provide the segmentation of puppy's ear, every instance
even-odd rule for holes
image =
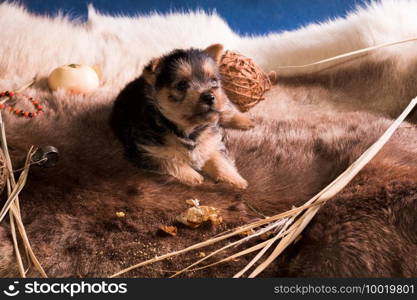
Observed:
[[[147,82],[152,85],[155,83],[156,77],[156,70],[160,62],[160,59],[158,58],[154,58],[144,67],[142,75]]]
[[[204,51],[210,56],[217,62],[219,62],[221,57],[223,53],[223,50],[224,48],[222,44],[213,44],[205,49]]]

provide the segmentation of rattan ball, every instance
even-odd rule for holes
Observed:
[[[253,60],[237,52],[227,50],[222,56],[219,63],[219,67],[222,80],[222,86],[230,100],[244,113],[261,101],[264,100],[264,95],[271,87],[271,78],[274,78],[275,73],[266,74],[261,68],[257,66]]]

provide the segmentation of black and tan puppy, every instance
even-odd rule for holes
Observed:
[[[171,175],[186,185],[199,185],[205,180],[199,172],[202,171],[214,180],[225,182],[234,187],[243,189],[247,187],[247,181],[240,176],[233,162],[228,156],[223,140],[223,134],[221,126],[245,130],[253,127],[253,122],[233,106],[222,89],[217,63],[221,55],[223,47],[217,43],[204,50],[193,49],[185,50],[175,50],[167,55],[153,60],[145,67],[141,76],[126,86],[116,99],[111,119],[111,125],[126,150],[127,157],[139,167]]]

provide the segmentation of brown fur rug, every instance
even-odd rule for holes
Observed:
[[[49,276],[107,276],[123,267],[171,251],[180,249],[209,237],[220,231],[239,225],[259,217],[253,208],[266,215],[276,214],[304,202],[338,175],[381,135],[391,121],[365,113],[341,113],[323,112],[320,108],[295,102],[287,103],[292,112],[291,119],[280,120],[272,115],[262,116],[263,107],[270,109],[276,106],[275,115],[280,115],[286,91],[278,86],[268,99],[257,108],[255,129],[244,133],[228,131],[228,145],[240,171],[251,184],[246,191],[234,191],[208,181],[201,187],[191,188],[172,182],[165,177],[144,173],[128,164],[122,157],[122,149],[111,133],[107,122],[110,104],[73,110],[71,117],[58,110],[48,109],[44,119],[24,128],[12,119],[8,120],[9,140],[14,158],[22,157],[29,145],[56,145],[60,150],[62,159],[55,169],[33,168],[27,186],[21,196],[24,221],[35,251]],[[414,259],[417,249],[415,232],[417,205],[417,186],[416,127],[405,123],[385,148],[346,189],[322,209],[298,243],[272,268],[264,275],[302,276],[417,276],[417,266]],[[198,198],[204,204],[220,208],[226,224],[217,228],[204,227],[195,230],[180,227],[178,237],[161,237],[156,233],[160,224],[172,224],[176,216],[187,207],[184,201],[189,198]],[[198,251],[126,274],[130,276],[168,276],[167,270],[177,270],[198,258]],[[1,229],[2,239],[2,274],[10,276],[17,273],[7,225]],[[246,263],[246,258],[187,276],[230,276]],[[116,217],[118,210],[127,213],[124,218]],[[17,127],[23,139],[16,134]]]
[[[240,172],[250,182],[247,191],[236,191],[208,180],[201,186],[192,188],[181,185],[167,177],[142,172],[131,165],[123,158],[121,146],[112,134],[108,122],[112,101],[122,86],[113,89],[104,87],[92,96],[70,96],[57,92],[52,97],[46,89],[44,79],[35,87],[45,99],[45,115],[28,122],[5,113],[8,139],[15,168],[19,168],[30,145],[55,145],[60,151],[61,159],[57,167],[50,169],[32,167],[27,185],[21,195],[22,215],[33,249],[50,277],[75,276],[108,276],[131,264],[199,242],[220,232],[261,217],[259,213],[272,215],[302,204],[324,187],[346,168],[383,133],[402,106],[398,105],[384,116],[376,113],[371,104],[381,99],[406,102],[417,93],[415,68],[400,69],[395,59],[373,61],[369,57],[333,71],[312,75],[281,78],[265,100],[250,112],[256,121],[256,128],[247,132],[227,131],[227,144]],[[417,140],[416,115],[415,111],[409,123],[404,123],[390,141],[370,164],[333,200],[324,206],[296,243],[261,276],[321,276],[390,277],[417,276],[417,217]],[[158,226],[175,224],[175,217],[186,208],[185,199],[198,198],[202,204],[220,208],[225,223],[217,227],[206,226],[196,229],[180,227],[177,237],[164,237],[157,233]],[[202,250],[207,254],[214,248],[210,247],[129,272],[125,276],[164,277],[198,259]],[[4,221],[0,228],[0,276],[18,276],[8,222]],[[247,263],[250,256],[201,271],[185,273],[187,277],[230,277]],[[405,82],[407,89],[398,89],[399,82]],[[362,105],[358,102],[361,96],[369,101]],[[118,211],[125,211],[125,217],[116,217]],[[29,276],[39,275],[31,268]]]

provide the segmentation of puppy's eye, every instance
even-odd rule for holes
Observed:
[[[187,81],[183,80],[179,82],[178,82],[176,86],[176,89],[182,92],[184,92],[188,89],[189,85]]]
[[[211,84],[213,88],[218,88],[219,86],[219,82],[217,78],[212,78],[211,80]]]

